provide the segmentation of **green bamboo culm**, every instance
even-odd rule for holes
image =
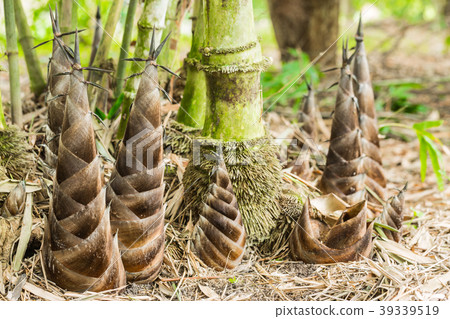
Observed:
[[[96,54],[94,60],[93,66],[100,68],[105,68],[113,38],[123,5],[123,0],[116,0],[111,4],[101,40]],[[92,87],[89,88],[90,103],[92,110],[99,106],[97,104],[98,95],[99,91]],[[96,83],[100,83],[104,75],[104,73],[92,71],[90,81]]]
[[[162,35],[163,40],[170,32],[170,39],[169,44],[164,46],[159,58],[159,62],[158,63],[170,69],[175,71],[181,68],[182,64],[182,61],[179,56],[179,46],[178,46],[181,30],[181,24],[193,0],[170,0],[166,16],[166,25]],[[160,85],[164,88],[166,88],[173,77],[174,76],[167,72],[159,72]]]
[[[154,27],[155,29],[155,44],[160,42],[165,23],[165,18],[169,0],[145,0],[143,11],[138,22],[138,31],[136,44],[134,58],[145,59],[148,57],[148,51],[150,47],[150,35]],[[117,139],[122,139],[124,135],[129,114],[130,107],[134,99],[139,81],[139,76],[135,76],[127,80],[124,92],[124,98],[122,108],[120,121],[117,134]],[[140,62],[133,61],[131,67],[131,74],[135,74],[143,72],[146,61]]]
[[[30,81],[31,90],[37,99],[45,90],[46,85],[37,55],[35,50],[32,50],[33,44],[33,38],[31,34],[30,28],[27,22],[25,13],[22,5],[21,0],[16,0],[14,5],[14,9],[15,17],[19,39],[20,44],[22,47],[24,55]]]
[[[7,128],[7,126],[4,114],[2,103],[1,90],[0,92],[0,130],[3,130]]]
[[[59,22],[60,28],[62,33],[73,31],[77,27],[78,11],[78,5],[76,1],[70,0],[59,0],[59,5],[60,11]],[[73,46],[74,42],[74,35],[68,35],[63,37],[63,41],[68,45]]]
[[[119,59],[117,69],[116,75],[116,79],[115,98],[119,97],[123,90],[125,76],[126,66],[126,61],[123,60],[129,57],[129,49],[132,36],[132,32],[134,24],[134,19],[137,6],[139,0],[130,0],[128,7],[121,47]]]
[[[11,102],[12,123],[20,127],[22,126],[22,108],[20,94],[20,85],[19,62],[18,55],[17,36],[15,28],[14,3],[14,0],[3,0],[5,20],[6,37],[7,47],[6,45],[9,68],[9,75]]]
[[[191,49],[185,62],[187,66],[187,78],[182,100],[177,116],[177,121],[185,125],[196,128],[203,128],[205,118],[206,104],[206,86],[205,75],[203,71],[199,70],[198,66],[202,58],[202,55],[199,50],[203,43],[204,34],[203,7],[202,0],[195,0],[194,4],[193,33]]]
[[[185,210],[192,212],[193,219],[197,218],[207,195],[209,180],[217,154],[222,154],[232,183],[247,235],[246,245],[260,247],[270,238],[282,213],[279,203],[282,188],[283,176],[280,163],[277,157],[280,149],[266,131],[262,121],[262,106],[260,74],[272,61],[262,56],[261,48],[255,32],[253,17],[252,1],[234,0],[221,1],[203,0],[204,39],[200,48],[201,60],[192,62],[195,67],[205,73],[206,85],[206,110],[204,126],[202,131],[203,137],[194,139],[192,155],[183,177],[185,193],[184,198],[189,207]]]
[[[262,56],[261,48],[254,27],[252,1],[230,0],[225,2],[204,0],[203,10],[205,39],[201,48],[202,58],[199,68],[205,71],[207,87],[207,104],[205,121],[202,134],[216,139],[231,140],[241,140],[257,138],[264,136],[265,132],[262,120],[262,101],[260,81],[260,74],[272,61]],[[223,27],[227,25],[227,32],[223,32]]]

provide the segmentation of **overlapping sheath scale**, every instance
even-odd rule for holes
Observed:
[[[198,256],[205,264],[217,270],[232,269],[239,265],[243,257],[245,244],[246,235],[241,216],[231,182],[226,168],[224,162],[220,159],[211,177],[211,183],[209,187],[207,196],[194,231],[194,246]]]
[[[105,202],[105,189],[103,185],[103,178],[100,166],[101,162],[97,154],[94,133],[88,100],[86,84],[79,64],[78,37],[76,37],[75,61],[70,76],[70,87],[66,101],[64,118],[62,126],[54,187],[53,199],[48,219],[46,223],[43,253],[45,270],[48,277],[62,288],[75,291],[101,291],[118,288],[125,285],[125,273],[120,257],[117,238],[113,236],[110,224],[110,214]]]
[[[138,282],[149,282],[154,280],[158,274],[163,260],[164,248],[164,209],[163,205],[164,185],[163,181],[164,173],[163,150],[161,118],[160,93],[158,86],[158,72],[153,60],[149,60],[142,75],[134,104],[130,114],[124,138],[119,150],[117,161],[107,191],[107,201],[111,203],[111,224],[114,231],[118,230],[119,243],[123,262],[127,275],[128,280]]]

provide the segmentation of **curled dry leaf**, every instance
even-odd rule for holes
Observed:
[[[246,235],[238,205],[228,173],[223,161],[220,157],[218,165],[214,168],[207,196],[194,231],[194,247],[200,259],[207,265],[217,270],[232,269],[239,265],[243,257],[245,244]]]
[[[368,257],[372,249],[372,234],[373,222],[367,225],[367,212],[366,201],[362,201],[346,209],[335,224],[330,227],[325,223],[317,219],[312,218],[312,209],[309,198],[305,203],[302,213],[295,227],[290,239],[290,244],[291,256],[296,260],[301,260],[307,263],[328,263],[345,262],[359,260],[361,256]]]
[[[21,181],[9,194],[6,199],[0,211],[0,215],[5,217],[9,217],[14,216],[20,214],[24,211],[26,199],[26,191],[25,182]]]
[[[121,253],[128,280],[140,282],[154,281],[159,272],[162,264],[164,252],[164,209],[163,205],[164,187],[163,179],[164,175],[163,149],[161,117],[160,92],[158,88],[158,72],[153,60],[147,62],[147,64],[141,78],[134,105],[130,114],[123,142],[120,147],[117,160],[107,192],[107,201],[111,203],[111,223],[113,230],[118,232]]]
[[[46,137],[48,148],[45,148],[46,162],[52,167],[56,166],[59,143],[59,136],[63,122],[66,97],[70,84],[70,75],[60,75],[71,71],[71,65],[73,62],[73,58],[68,52],[69,50],[62,40],[61,32],[59,26],[57,7],[54,15],[50,8],[50,16],[54,38],[53,41],[52,55],[48,67],[48,92],[46,97],[48,110],[48,127],[46,133]]]
[[[398,242],[400,242],[402,238],[403,222],[404,211],[405,193],[407,188],[406,184],[403,189],[399,191],[399,193],[388,200],[380,217],[382,223],[387,225],[393,228],[398,230],[398,233],[387,229],[383,229],[384,233],[388,239]]]
[[[113,238],[109,218],[109,209],[106,209],[105,192],[100,164],[100,159],[97,155],[94,132],[91,118],[86,86],[80,64],[78,34],[75,36],[75,62],[70,78],[70,87],[66,102],[66,106],[60,141],[54,188],[53,200],[46,225],[43,248],[44,264],[47,276],[62,288],[75,291],[101,291],[120,287],[125,285],[125,272],[120,257],[117,237]]]
[[[319,218],[323,220],[329,225],[333,225],[337,221],[344,211],[349,205],[332,193],[315,198],[311,199],[310,202],[311,206],[317,211],[321,218]]]

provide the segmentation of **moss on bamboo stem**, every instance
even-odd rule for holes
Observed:
[[[14,1],[12,0],[3,0],[4,6],[6,36],[7,48],[6,46],[9,66],[9,76],[11,99],[11,106],[12,122],[20,127],[22,126],[22,108],[20,94],[19,62],[18,57],[17,36],[15,28]]]
[[[203,43],[201,63],[196,66],[206,72],[207,94],[207,108],[205,122],[203,130],[203,135],[225,140],[243,140],[264,137],[264,129],[261,118],[262,112],[262,102],[260,86],[260,72],[271,62],[262,56],[260,46],[254,28],[252,3],[248,1],[244,2],[236,0],[232,0],[225,2],[205,0],[203,10],[205,39]],[[227,32],[223,32],[223,25],[228,27]]]
[[[148,51],[150,47],[150,34],[155,27],[155,43],[159,43],[161,38],[163,28],[164,28],[165,17],[168,5],[168,0],[145,0],[144,8],[138,23],[138,32],[134,56],[136,58],[146,59],[148,55]],[[119,139],[123,138],[128,120],[129,112],[130,107],[134,99],[139,81],[139,77],[137,76],[127,80],[124,92],[124,97],[120,121],[117,134],[117,138]],[[131,69],[131,74],[139,73],[143,71],[145,66],[145,62],[132,62]]]
[[[117,70],[116,77],[116,81],[115,96],[117,99],[122,92],[124,83],[126,66],[126,61],[123,60],[129,57],[129,49],[131,40],[135,14],[138,2],[138,0],[130,0],[128,7],[125,25],[120,53]]]
[[[16,23],[19,36],[19,41],[22,47],[29,76],[31,89],[37,99],[46,89],[46,84],[41,70],[39,61],[35,50],[32,50],[33,44],[33,38],[31,34],[30,28],[27,22],[25,13],[22,5],[21,0],[16,0],[14,6],[14,10]]]

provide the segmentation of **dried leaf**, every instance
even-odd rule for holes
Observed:
[[[413,263],[426,264],[431,264],[436,261],[428,257],[423,256],[416,254],[410,250],[401,245],[400,244],[390,240],[378,240],[378,239],[374,241],[375,246],[381,249],[385,250],[390,254],[397,256],[406,261]]]
[[[212,300],[220,300],[220,296],[210,288],[210,287],[199,284],[198,285],[199,289],[201,290],[203,294],[204,294]]]

